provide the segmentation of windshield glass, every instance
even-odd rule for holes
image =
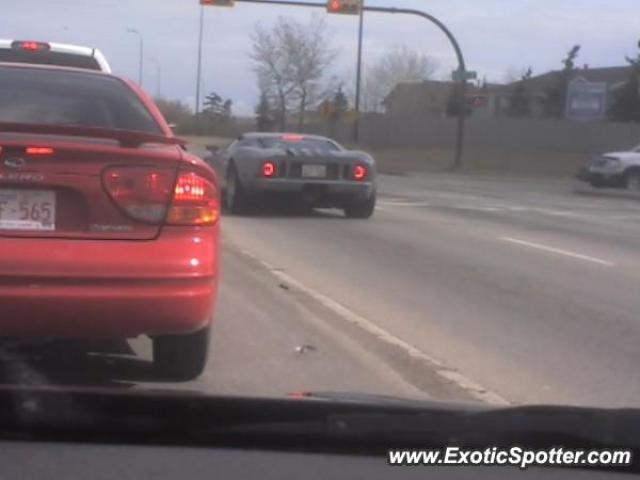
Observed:
[[[606,152],[628,152],[640,133],[640,0],[365,0],[330,0],[310,7],[285,0],[23,0],[2,2],[2,38],[20,40],[21,62],[0,49],[0,384],[100,387],[118,392],[167,390],[208,395],[287,398],[291,392],[335,392],[361,400],[367,395],[490,405],[583,405],[607,408],[640,407],[640,171],[636,153],[608,162]],[[42,65],[38,44],[100,52],[114,73],[97,72],[78,58],[73,67]],[[53,127],[78,126],[117,130],[101,132]]]
[[[61,70],[4,66],[0,65],[0,122],[5,122],[93,127],[141,131],[151,133],[160,133],[160,128],[140,100],[124,82],[108,76]]]
[[[338,151],[341,149],[334,143],[325,139],[317,139],[305,137],[285,137],[263,137],[258,139],[258,144],[264,148],[289,149],[304,149],[330,151]]]
[[[50,65],[55,65],[80,68],[84,68],[94,70],[101,70],[98,62],[92,57],[84,55],[76,55],[67,53],[47,51],[43,52],[34,52],[21,50],[10,48],[4,49],[0,47],[0,62],[17,63],[28,63]]]

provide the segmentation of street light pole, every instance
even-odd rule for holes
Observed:
[[[363,23],[364,17],[364,8],[361,8],[359,16],[358,44],[357,51],[356,83],[355,101],[355,105],[354,107],[356,115],[354,123],[353,134],[354,143],[359,141],[359,132],[360,102],[361,80],[362,58]],[[364,0],[362,6],[364,7]]]
[[[162,94],[162,86],[161,88],[162,82],[162,71],[160,62],[157,59],[153,58],[149,58],[149,62],[150,61],[156,65],[156,95],[159,99],[160,98]]]
[[[201,83],[202,57],[203,38],[204,16],[204,6],[200,5],[199,35],[198,46],[198,51],[197,53],[198,57],[197,61],[196,88],[195,114],[198,115],[200,111]]]
[[[137,35],[139,38],[139,62],[138,81],[139,85],[143,87],[143,69],[144,47],[144,43],[142,34],[136,29],[130,28],[126,32]]]

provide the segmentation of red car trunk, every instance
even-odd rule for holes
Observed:
[[[180,148],[175,145],[146,144],[135,148],[125,148],[114,140],[31,135],[27,137],[19,134],[0,134],[0,237],[52,237],[56,238],[149,240],[156,237],[165,219],[175,189],[177,172],[182,156]]]

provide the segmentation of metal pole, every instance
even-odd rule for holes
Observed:
[[[356,114],[353,131],[353,138],[354,142],[359,142],[359,130],[360,104],[361,82],[362,56],[363,25],[364,13],[364,8],[360,10],[359,21],[358,39],[357,56],[356,79],[355,105],[354,108]]]
[[[149,58],[148,60],[156,66],[156,96],[161,99],[161,65],[159,61],[155,58]]]
[[[139,68],[139,82],[140,86],[143,86],[143,68],[144,48],[144,44],[142,34],[138,33],[140,41],[140,47]]]
[[[196,89],[196,97],[195,114],[198,115],[200,111],[201,81],[202,57],[203,37],[204,15],[204,8],[201,4],[200,10],[199,31],[197,68]]]
[[[460,75],[464,80],[466,71],[465,61],[460,47],[453,33],[439,20],[435,17],[419,10],[390,7],[369,7],[363,6],[363,11],[398,14],[405,14],[419,16],[433,23],[446,35],[454,50],[458,61]],[[456,150],[454,164],[454,168],[458,168],[462,166],[462,161],[464,141],[464,131],[466,115],[464,107],[459,113],[456,141]],[[288,5],[295,6],[319,8],[326,8],[326,3],[306,2],[294,0],[236,0],[237,2],[261,4]],[[464,96],[466,92],[466,81],[461,87],[462,102],[464,102]]]
[[[141,87],[143,84],[143,68],[144,46],[143,37],[141,33],[136,29],[128,28],[126,33],[136,34],[139,38],[139,58],[138,79],[138,83]]]

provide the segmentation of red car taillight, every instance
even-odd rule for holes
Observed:
[[[220,205],[218,191],[214,184],[205,178],[193,172],[180,172],[176,180],[175,171],[169,168],[143,167],[114,167],[106,170],[103,174],[103,180],[106,190],[117,205],[135,220],[152,223],[159,223],[166,219],[166,223],[174,225],[212,225],[217,221],[220,211]]]
[[[141,167],[115,167],[105,170],[103,174],[103,181],[105,188],[114,202],[132,218],[140,221],[152,223],[160,223],[165,217],[167,213],[167,208],[170,202],[175,180],[175,171],[169,168]]]
[[[185,172],[179,174],[175,188],[172,202],[167,215],[167,223],[174,225],[197,225],[201,226],[212,225],[218,220],[220,212],[220,202],[219,193],[215,185],[207,179],[193,172]]]
[[[276,174],[276,166],[275,162],[267,161],[262,164],[262,173],[263,177],[270,178],[275,176]]]
[[[352,174],[353,179],[357,181],[361,181],[365,179],[367,175],[367,168],[363,165],[357,164],[359,165],[355,165],[353,169]]]

